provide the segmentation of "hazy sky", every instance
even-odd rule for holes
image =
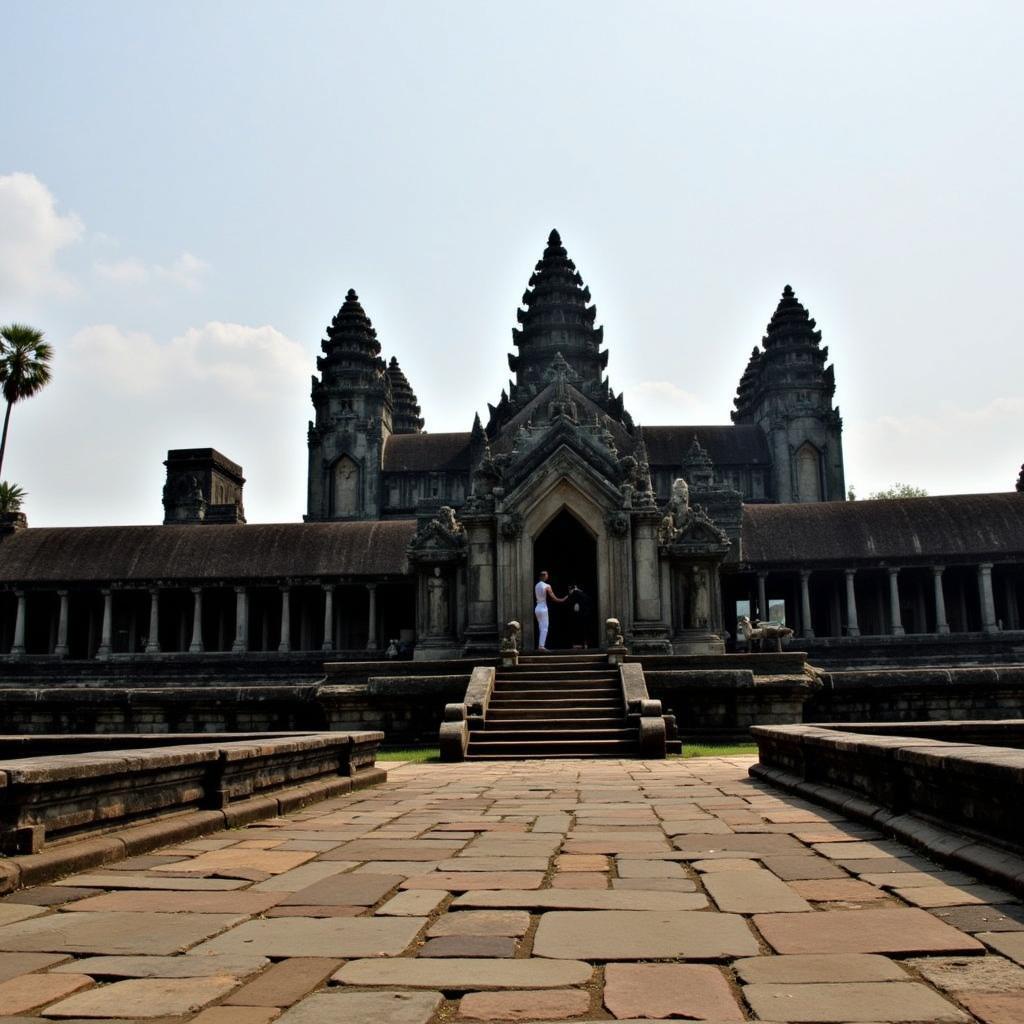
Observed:
[[[551,227],[557,227],[593,294],[610,352],[609,376],[640,424],[727,422],[735,385],[787,282],[817,319],[836,367],[848,479],[862,496],[899,479],[941,493],[1011,489],[1024,456],[1024,303],[1020,294],[1024,229],[1024,6],[1018,3],[888,3],[434,2],[0,2],[5,43],[0,77],[0,322],[26,321],[44,330],[56,349],[53,385],[14,411],[4,477],[25,486],[33,525],[159,522],[166,449],[213,445],[244,466],[249,521],[297,520],[304,511],[309,384],[324,327],[355,286],[389,356],[398,355],[433,431],[466,430],[505,384],[516,306]]]

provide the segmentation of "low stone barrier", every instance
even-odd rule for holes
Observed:
[[[1024,819],[1019,810],[1024,784],[1024,726],[1020,720],[916,723],[887,726],[865,723],[812,726],[757,726],[751,730],[759,748],[759,762],[750,773],[857,818],[864,819],[944,860],[994,878],[1018,891],[1024,890],[1024,860],[1018,854],[1024,843]]]
[[[230,809],[291,788],[343,777],[351,789],[384,781],[386,773],[374,765],[382,732],[348,732],[232,735],[161,735],[0,737],[0,851],[6,854],[38,852],[46,843],[103,832],[169,815],[202,810],[225,811],[225,822],[231,825]],[[277,814],[277,803],[271,802],[263,812]]]

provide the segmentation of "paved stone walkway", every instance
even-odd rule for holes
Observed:
[[[1005,893],[933,864],[895,842],[747,778],[748,757],[681,762],[546,762],[392,766],[388,785],[65,879],[0,900],[0,1022],[174,1020],[210,1024],[431,1024],[444,1021],[753,1020],[784,1022],[1024,1022],[1024,908]]]

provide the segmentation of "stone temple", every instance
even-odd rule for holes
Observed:
[[[13,661],[63,664],[221,654],[223,661],[315,654],[321,661],[408,655],[422,661],[494,655],[507,622],[523,623],[525,649],[533,646],[532,588],[539,570],[547,569],[558,594],[574,582],[591,597],[587,642],[602,645],[606,619],[616,618],[631,652],[646,655],[708,655],[743,648],[738,619],[785,621],[814,662],[1010,657],[1023,644],[1024,494],[1007,493],[851,502],[846,500],[840,411],[833,405],[835,374],[815,321],[788,285],[739,378],[730,425],[637,426],[606,374],[610,354],[588,290],[556,231],[552,231],[516,312],[508,385],[464,433],[429,434],[411,383],[382,345],[354,290],[326,329],[312,383],[307,512],[303,523],[245,524],[242,468],[212,448],[168,452],[163,525],[33,529],[19,516],[7,516],[0,541],[0,647]],[[554,616],[551,644],[566,645],[565,622]]]

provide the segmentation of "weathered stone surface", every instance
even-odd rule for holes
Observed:
[[[756,861],[751,859],[727,857],[721,857],[712,859],[693,861],[690,866],[702,873],[714,873],[728,871],[738,871],[759,870],[762,866]],[[799,857],[801,862],[809,859],[805,857]],[[769,860],[765,857],[765,863]]]
[[[96,895],[96,890],[91,888],[54,885],[42,885],[12,893],[3,899],[4,905],[21,904],[45,907],[60,905],[81,898]]]
[[[848,901],[865,902],[887,898],[887,893],[881,889],[857,879],[847,878],[843,879],[798,880],[789,882],[789,887],[800,896],[807,900],[818,902]]]
[[[65,1018],[131,1018],[138,1019],[180,1015],[193,1012],[220,998],[237,985],[237,979],[222,977],[207,977],[183,979],[135,979],[117,982],[74,995],[46,1009],[46,1016]]]
[[[771,856],[762,858],[763,866],[784,881],[839,878],[848,878],[849,874],[828,860],[818,856]]]
[[[358,861],[331,861],[317,860],[270,878],[253,886],[247,891],[260,892],[294,892],[307,887],[320,880],[348,870],[357,866]]]
[[[910,982],[805,984],[795,985],[756,984],[744,986],[743,993],[760,1020],[783,1022],[790,1024],[837,1022],[852,1024],[859,1022],[926,1022],[930,1024],[966,1024],[970,1020],[964,1013],[922,984]]]
[[[47,909],[41,906],[0,903],[0,927],[37,917],[46,913]]]
[[[548,857],[539,857],[461,856],[441,860],[436,867],[441,871],[468,872],[485,872],[536,871],[545,872],[548,867]],[[417,873],[423,874],[422,868]]]
[[[156,874],[169,873],[183,876],[191,874],[228,873],[236,868],[251,869],[273,875],[293,869],[311,860],[317,855],[313,852],[268,850],[237,846],[218,850],[207,851],[189,860],[158,866],[152,869]]]
[[[471,911],[444,914],[428,929],[427,936],[432,937],[454,935],[509,936],[520,937],[526,933],[530,924],[529,912],[517,910],[489,910]]]
[[[247,922],[197,948],[196,953],[253,953],[277,958],[290,957],[337,957],[396,956],[409,946],[427,920],[423,918],[277,918]]]
[[[439,992],[362,992],[332,991],[311,996],[285,1012],[279,1019],[278,1024],[378,1024],[428,1024],[444,999]]]
[[[891,888],[930,887],[940,885],[960,886],[973,884],[975,880],[961,872],[953,871],[937,870],[933,871],[910,871],[886,873],[860,873],[859,877],[869,884]]]
[[[0,982],[0,1011],[7,1014],[16,1014],[25,1013],[67,996],[81,989],[91,987],[94,983],[91,977],[79,973],[58,975],[50,974],[25,974]]]
[[[905,953],[969,953],[983,949],[979,942],[921,910],[920,909],[881,909],[821,911],[801,914],[759,914],[752,920],[755,926],[778,953],[815,953],[825,949],[835,952]]]
[[[810,904],[769,871],[763,869],[759,871],[745,871],[714,873],[704,876],[703,884],[721,911],[740,913],[802,912],[810,910]]]
[[[732,965],[741,981],[749,983],[780,984],[905,981],[911,979],[895,962],[883,956],[872,954],[837,954],[821,953],[783,956],[762,956],[738,960]]]
[[[727,1021],[744,1019],[743,1012],[725,977],[719,968],[709,965],[644,964],[609,964],[605,970],[604,1005],[618,1018],[677,1018]]]
[[[693,880],[686,878],[616,878],[611,880],[611,887],[616,890],[631,890],[673,892],[694,892],[697,887]]]
[[[1018,964],[1024,965],[1024,932],[1016,931],[1008,932],[983,932],[976,935],[978,939]]]
[[[712,914],[682,911],[553,911],[542,916],[534,941],[534,955],[559,959],[621,960],[635,959],[710,959],[757,955],[758,945],[742,918],[726,913]]]
[[[273,1007],[285,1007],[294,1004],[325,982],[340,965],[340,960],[320,957],[296,957],[277,962],[257,977],[227,997],[225,1005]]]
[[[624,879],[671,879],[687,877],[684,868],[679,864],[674,862],[654,860],[630,860],[619,858],[616,865],[618,877]]]
[[[451,892],[460,892],[496,889],[538,889],[544,881],[544,874],[540,872],[513,871],[509,872],[455,872],[435,871],[428,874],[410,877],[401,882],[401,889],[414,889],[445,890]]]
[[[64,910],[76,912],[123,911],[139,913],[160,912],[176,913],[181,912],[235,914],[260,914],[279,901],[279,895],[253,892],[215,892],[111,892],[79,900],[67,906]]]
[[[1024,906],[1012,904],[993,906],[989,905],[946,908],[935,908],[930,911],[933,915],[959,929],[968,932],[977,932],[1024,931]]]
[[[990,886],[978,885],[955,886],[943,885],[894,888],[894,892],[907,902],[917,906],[926,908],[973,905],[983,905],[1004,902],[1012,898],[1003,891]]]
[[[605,889],[609,888],[609,877],[605,874],[601,874],[581,872],[567,872],[553,875],[550,882],[552,889],[582,889],[586,890]]]
[[[400,875],[379,875],[348,873],[328,877],[290,894],[280,901],[280,905],[372,906],[404,880]]]
[[[292,906],[276,906],[267,910],[264,916],[269,918],[282,917],[313,917],[317,918],[334,917],[352,917],[361,916],[367,908],[361,907],[331,906],[316,905],[312,906],[300,905]]]
[[[1024,1018],[1024,994],[980,993],[965,993],[958,996],[963,1005],[984,1024],[1019,1024]]]
[[[603,872],[608,870],[610,865],[609,859],[606,855],[596,854],[562,854],[556,858],[555,865],[556,871],[571,872]]]
[[[209,955],[199,956],[187,955],[183,956],[105,956],[81,958],[61,965],[51,970],[58,973],[85,973],[97,978],[182,978],[220,976],[232,976],[240,979],[255,973],[268,966],[269,960],[263,956],[245,955]]]
[[[710,853],[725,853],[733,857],[769,855],[796,855],[813,856],[812,851],[797,840],[786,834],[772,834],[699,835],[681,836],[674,840],[674,846],[689,859],[700,859]]]
[[[673,893],[600,890],[588,891],[560,890],[544,890],[528,892],[506,890],[502,891],[468,892],[455,898],[452,905],[455,909],[468,908],[519,908],[543,910],[561,909],[570,910],[696,910],[707,906],[707,899],[703,894]]]
[[[578,989],[556,989],[544,991],[504,992],[477,992],[466,995],[460,1001],[458,1015],[460,1019],[483,1021],[530,1021],[544,1018],[559,1019],[577,1017],[589,1010],[590,998],[586,991]]]
[[[449,935],[430,939],[416,954],[422,957],[484,957],[501,958],[515,956],[516,941],[513,937],[490,936],[467,936]]]
[[[68,959],[67,955],[59,954],[35,953],[0,953],[0,982],[25,974],[50,968],[60,964]],[[89,973],[81,971],[76,968],[73,973]]]
[[[43,951],[106,954],[143,954],[166,955],[180,952],[244,919],[236,915],[198,914],[139,914],[127,912],[96,912],[92,913],[58,913],[0,928],[0,950],[21,951]],[[239,949],[232,952],[254,952],[247,949]]]
[[[276,1018],[280,1012],[277,1008],[267,1007],[252,1007],[214,1006],[203,1010],[191,1020],[191,1024],[268,1024]]]
[[[62,886],[66,883],[74,888],[87,887],[94,889],[125,889],[191,891],[229,891],[243,888],[247,883],[242,879],[202,877],[161,877],[123,872],[111,872],[107,874],[96,873],[77,875],[70,879],[55,882],[54,886]]]
[[[358,840],[321,855],[320,861],[340,860],[357,862],[373,860],[388,861],[439,861],[453,856],[464,844],[460,842],[425,840],[390,841],[372,840]]]
[[[333,977],[339,983],[360,986],[391,986],[438,989],[448,991],[551,988],[586,984],[591,979],[592,969],[589,964],[570,959],[560,962],[538,959],[424,959],[397,958],[393,959],[359,959],[344,965]]]
[[[917,970],[936,987],[948,992],[1024,992],[1024,969],[1011,961],[998,956],[946,958],[939,957],[908,960],[908,965]]]
[[[438,892],[430,890],[409,890],[398,893],[375,911],[375,915],[390,916],[415,917],[429,917],[447,898],[446,892]]]

